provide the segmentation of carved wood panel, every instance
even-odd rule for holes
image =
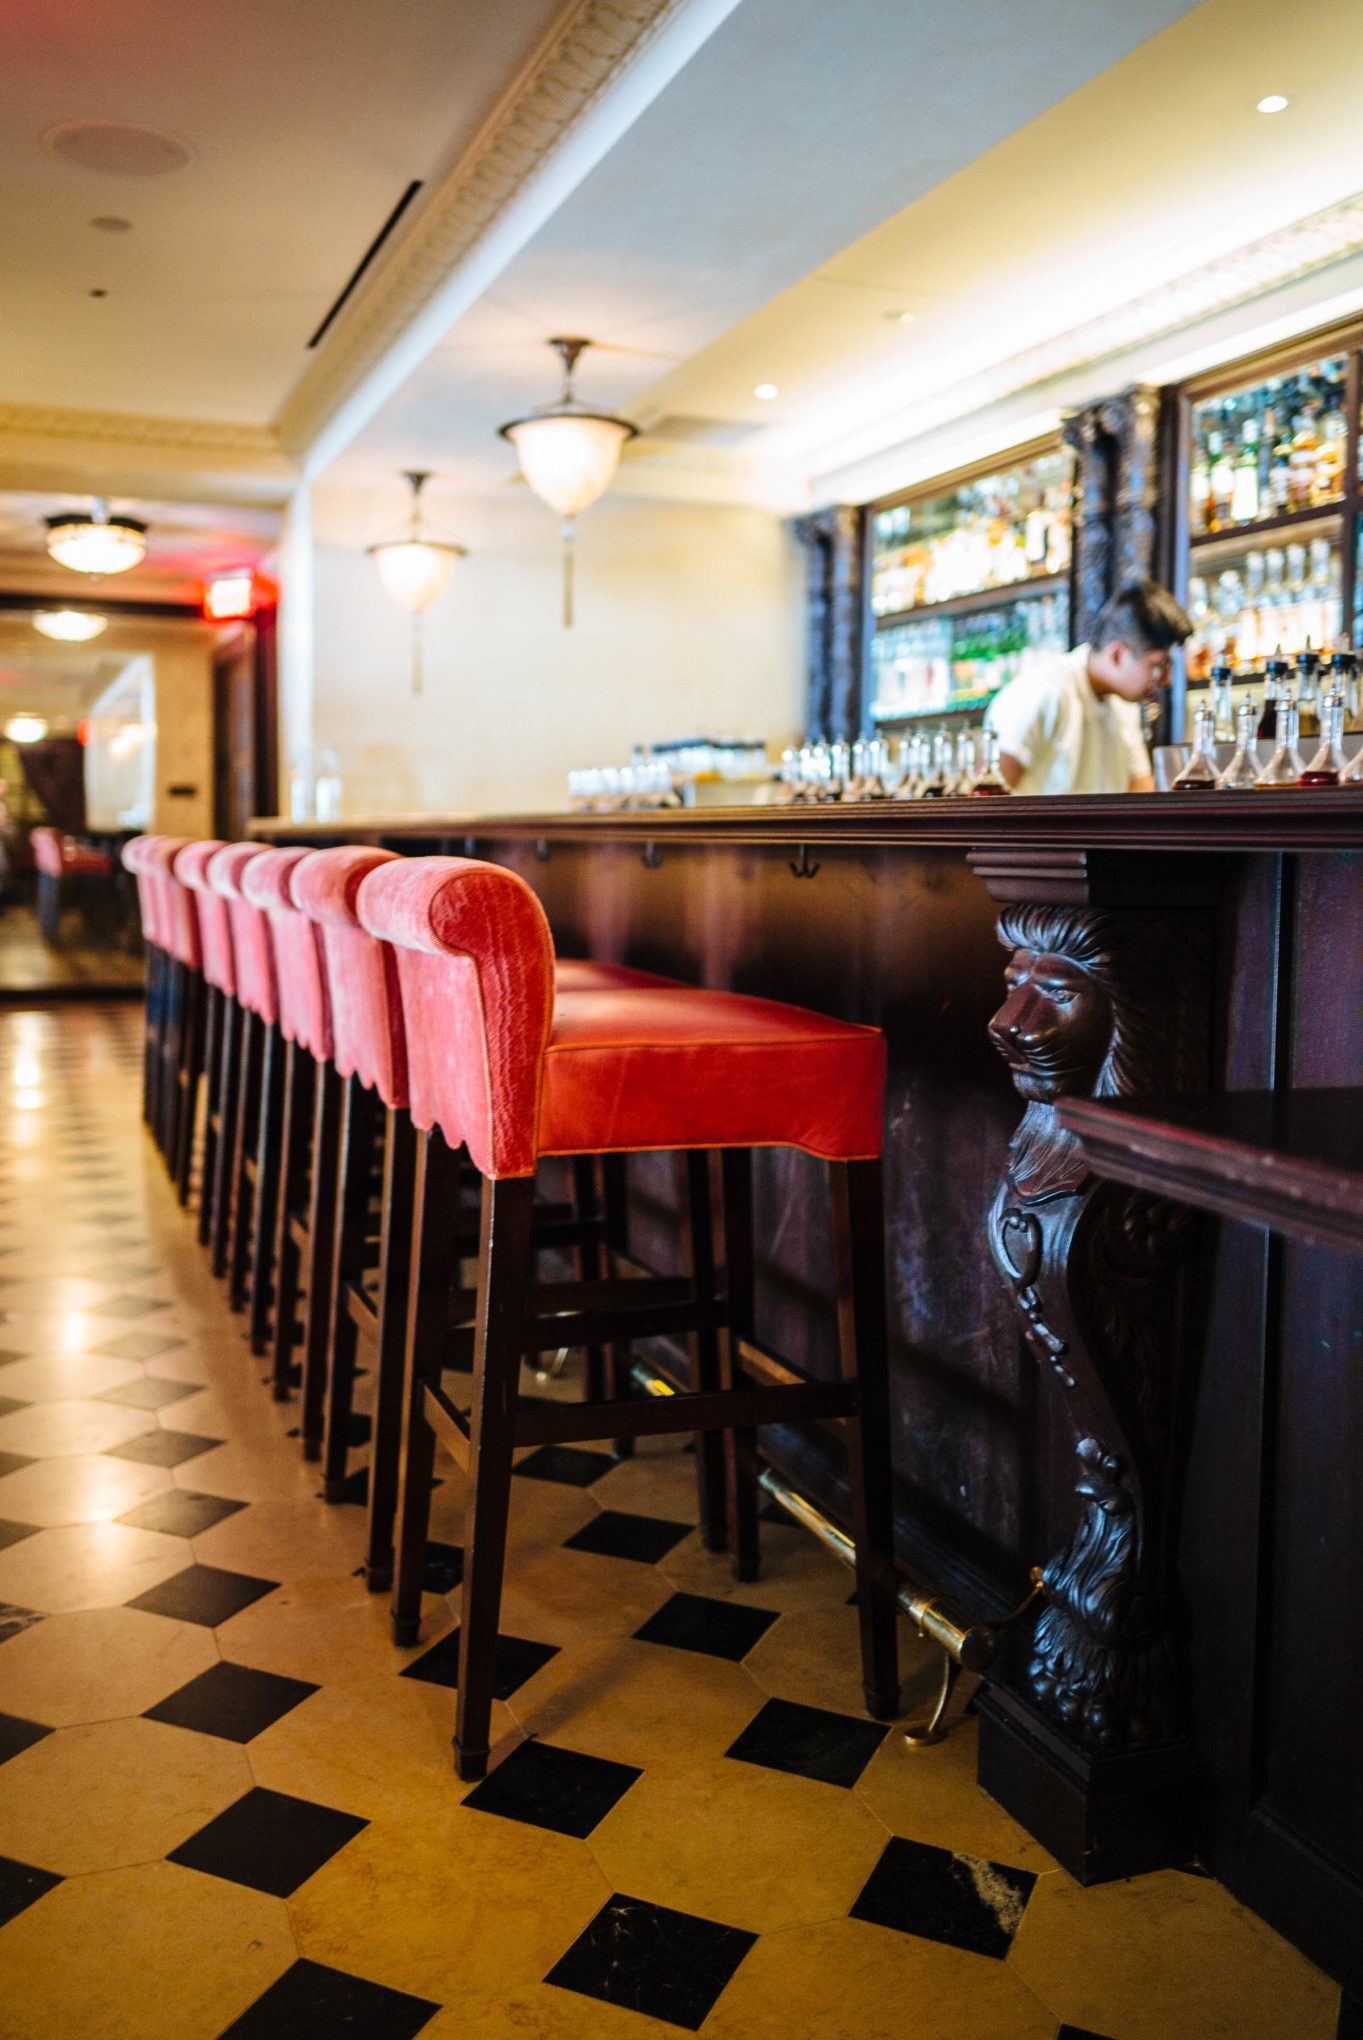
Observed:
[[[1121,586],[1154,574],[1157,536],[1159,394],[1153,389],[1137,385],[1071,414],[1062,423],[1062,435],[1077,455],[1073,635],[1075,643],[1088,640],[1104,602]]]

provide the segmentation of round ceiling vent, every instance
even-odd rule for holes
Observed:
[[[82,169],[105,174],[132,177],[155,177],[184,168],[191,161],[191,149],[172,137],[128,123],[104,120],[72,120],[60,122],[42,133],[41,142],[50,153]]]

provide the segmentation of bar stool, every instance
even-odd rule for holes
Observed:
[[[169,959],[160,1043],[161,1066],[158,1081],[157,1143],[183,1201],[188,1197],[187,1182],[181,1191],[180,1158],[187,1071],[201,1055],[203,988],[197,923],[190,895],[174,876],[175,859],[189,844],[189,838],[157,837],[147,851],[149,877],[158,897],[162,937]]]
[[[880,1163],[885,1059],[881,1033],[761,999],[664,986],[555,996],[553,941],[539,900],[514,873],[470,860],[425,858],[381,866],[362,880],[357,901],[361,925],[396,948],[407,1045],[410,1110],[418,1135],[394,1630],[400,1643],[417,1632],[436,1435],[469,1473],[455,1743],[460,1777],[485,1773],[514,1448],[631,1435],[723,1430],[736,1536],[735,1567],[745,1577],[756,1569],[753,1435],[758,1424],[843,1419],[855,1542],[864,1694],[872,1715],[891,1716],[898,1704]],[[535,1168],[542,1157],[674,1149],[721,1150],[726,1279],[707,1294],[666,1280],[535,1285],[531,1220]],[[830,1164],[841,1379],[809,1382],[754,1340],[750,1149],[770,1145],[798,1147]],[[521,1357],[549,1346],[692,1331],[704,1322],[719,1329],[719,1382],[657,1400],[518,1406]],[[462,1145],[483,1178],[471,1411],[467,1419],[443,1388],[452,1288],[447,1234],[457,1211],[457,1153]]]
[[[399,860],[389,851],[357,845],[314,852],[293,868],[290,884],[293,901],[317,925],[328,983],[334,1070],[342,1090],[333,1281],[327,1315],[330,1343],[329,1370],[323,1382],[318,1345],[309,1337],[304,1370],[302,1433],[306,1457],[323,1457],[323,1496],[334,1503],[344,1499],[358,1343],[362,1337],[374,1352],[376,1377],[369,1487],[366,1577],[373,1591],[387,1590],[393,1573],[393,1531],[400,1452],[402,1388],[416,1138],[407,1109],[406,1046],[395,953],[361,927],[355,902],[368,873]],[[535,1215],[538,1244],[574,1247],[584,1276],[597,1276],[608,1227],[620,1224],[612,1208],[599,1212],[589,1159],[575,1180],[572,1206],[542,1205]],[[670,983],[620,965],[559,959],[556,979],[563,990]],[[378,1241],[371,1239],[368,1213],[377,1150],[383,1155]],[[450,1255],[477,1253],[476,1228],[462,1221],[449,1234]],[[366,1281],[376,1258],[376,1281]]]
[[[175,876],[191,893],[198,926],[204,984],[203,1083],[206,1096],[201,1162],[197,1233],[200,1243],[208,1246],[213,1234],[217,1198],[220,1192],[218,1159],[224,1137],[223,1082],[229,1012],[235,1010],[235,970],[227,902],[211,888],[206,866],[225,844],[216,838],[192,842],[175,859]],[[192,1078],[191,1130],[197,1118],[198,1073]]]
[[[148,835],[130,837],[121,850],[123,867],[132,873],[135,882],[141,930],[145,952],[144,1065],[143,1119],[151,1128],[156,1117],[156,1082],[160,1067],[160,1041],[164,980],[169,960],[161,938],[159,894],[150,875],[149,851],[156,838]]]
[[[219,1172],[227,1167],[221,1200],[215,1196],[215,1223],[212,1262],[214,1273],[227,1276],[229,1306],[236,1311],[246,1307],[253,1241],[253,1226],[266,1067],[277,1073],[278,1008],[273,947],[266,915],[248,900],[241,889],[245,873],[265,851],[256,843],[238,842],[216,852],[205,868],[211,889],[226,901],[233,949],[237,1015],[224,1034],[224,1138],[219,1157]]]

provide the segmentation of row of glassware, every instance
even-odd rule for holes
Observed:
[[[853,743],[817,741],[783,751],[780,771],[781,799],[785,805],[1008,795],[1010,790],[1000,770],[999,739],[992,730],[963,729],[954,736],[944,727],[931,736],[922,731],[899,740],[893,751],[884,738],[859,739]]]
[[[1264,705],[1274,707],[1275,746],[1266,764],[1262,759],[1258,742],[1262,710],[1252,699],[1241,703],[1236,711],[1236,747],[1230,762],[1223,770],[1216,757],[1216,718],[1212,708],[1199,708],[1195,715],[1192,755],[1172,783],[1175,792],[1270,790],[1293,788],[1363,787],[1363,746],[1350,762],[1343,749],[1345,697],[1331,692],[1319,707],[1320,745],[1308,762],[1300,752],[1299,704],[1292,696],[1282,695]]]

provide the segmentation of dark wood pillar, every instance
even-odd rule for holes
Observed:
[[[864,512],[857,506],[833,505],[795,521],[793,529],[806,555],[806,734],[834,739],[856,737],[861,726]]]
[[[1153,574],[1156,560],[1157,450],[1160,398],[1156,389],[1137,385],[1068,415],[1062,423],[1062,436],[1077,455],[1074,591],[1072,635],[1076,644],[1088,640],[1101,607],[1120,586]]]
[[[1093,1178],[1075,1141],[1057,1122],[1056,1100],[1206,1089],[1210,1065],[1212,916],[1195,872],[1178,883],[1172,859],[1144,882],[1135,861],[1083,852],[1028,853],[1002,848],[970,855],[1002,909],[997,931],[1008,956],[1008,990],[988,1029],[1026,1105],[987,1219],[988,1249],[1047,1391],[1060,1397],[1074,1440],[1075,1526],[1043,1563],[1044,1602],[1029,1641],[1020,1638],[999,1680],[981,1700],[980,1781],[1084,1883],[1186,1861],[1195,1849],[1200,1775],[1190,1740],[1173,1576],[1193,1353],[1196,1349],[1195,1247],[1201,1223],[1182,1206]]]

